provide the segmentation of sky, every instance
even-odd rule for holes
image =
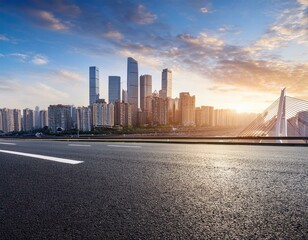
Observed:
[[[139,65],[139,74],[151,74],[153,78],[153,90],[161,90],[161,73],[163,68],[170,68],[173,73],[173,97],[178,97],[180,92],[188,92],[196,97],[196,106],[209,105],[219,108],[230,108],[242,112],[261,112],[279,97],[281,89],[285,87],[289,96],[308,100],[308,0],[175,0],[153,1],[110,0],[72,1],[67,0],[31,1],[0,0],[0,108],[33,108],[38,105],[41,109],[45,109],[51,104],[73,104],[77,106],[88,106],[89,66],[97,66],[100,71],[100,97],[108,100],[108,76],[115,75],[120,76],[123,88],[126,89],[127,56],[135,58]]]

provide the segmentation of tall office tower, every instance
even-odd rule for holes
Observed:
[[[95,101],[99,99],[99,70],[97,67],[93,66],[92,66],[90,67],[89,68],[89,105],[92,105]]]
[[[13,110],[14,118],[14,131],[21,131],[22,127],[21,129],[21,110],[17,109],[15,109]]]
[[[60,104],[56,105],[50,105],[48,108],[48,125],[52,132],[56,132],[59,130],[57,129],[66,130],[70,130],[72,126],[71,107],[70,105],[65,105]]]
[[[168,98],[166,97],[172,98],[172,71],[170,69],[166,68],[167,69],[163,69],[162,74],[162,98],[164,99]]]
[[[195,96],[189,96],[191,95],[187,92],[182,92],[181,94],[180,92],[179,105],[179,122],[184,126],[194,126],[195,124]]]
[[[34,115],[34,126],[36,129],[39,128],[40,123],[39,114],[39,110],[40,112],[39,107],[40,106],[36,106],[35,108]]]
[[[39,113],[40,117],[39,120],[40,118],[40,123],[39,128],[45,128],[43,127],[48,126],[48,112],[45,110],[41,110]]]
[[[143,112],[147,111],[146,106],[146,99],[147,97],[152,95],[152,76],[150,75],[141,75],[140,78],[140,107]]]
[[[106,126],[109,127],[113,127],[114,125],[114,104],[112,103],[108,103],[107,105],[106,120]]]
[[[132,111],[132,125],[135,126],[137,125],[138,102],[138,62],[134,59],[130,57],[127,60],[127,85],[128,97],[128,101],[131,105]]]
[[[23,110],[23,130],[25,131],[29,131],[33,130],[34,126],[34,111],[28,108],[24,109]]]
[[[76,121],[76,125],[77,129],[81,130],[82,131],[91,131],[91,108],[89,107],[78,107],[76,110],[76,117],[77,117]]]
[[[122,93],[122,102],[127,103],[128,103],[127,90],[124,90],[123,88]]]
[[[2,109],[0,109],[0,131],[3,131],[3,122],[2,117],[3,119],[2,114]]]
[[[121,102],[121,78],[118,76],[109,76],[109,86],[108,84],[109,90],[109,97],[108,102],[113,104],[117,101]]]
[[[2,110],[2,130],[5,132],[10,132],[14,131],[14,113],[12,109],[9,109],[5,108],[3,109]]]

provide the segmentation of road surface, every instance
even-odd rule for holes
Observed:
[[[182,239],[308,239],[308,147],[241,146],[135,143],[115,143],[67,142],[24,140],[0,140],[0,239]]]

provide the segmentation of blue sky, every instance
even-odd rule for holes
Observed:
[[[153,74],[153,90],[161,89],[161,72],[163,68],[171,68],[173,72],[173,97],[177,97],[179,92],[187,91],[196,96],[197,106],[212,105],[218,108],[234,108],[241,111],[261,111],[277,98],[282,87],[286,87],[290,96],[308,99],[308,68],[307,28],[308,0],[228,0],[202,1],[198,0],[134,1],[109,0],[101,1],[68,1],[64,0],[44,1],[34,0],[28,1],[0,0],[0,11],[0,107],[21,108],[39,106],[46,109],[49,104],[63,103],[79,106],[88,105],[88,67],[94,65],[100,68],[101,96],[108,99],[107,80],[109,75],[120,75],[126,90],[126,58],[132,56],[139,62],[139,74]]]

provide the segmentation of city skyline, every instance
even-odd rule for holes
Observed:
[[[276,99],[281,88],[287,87],[288,94],[295,97],[307,99],[308,93],[307,56],[307,35],[305,14],[308,4],[306,0],[282,1],[248,1],[179,1],[177,5],[172,1],[165,1],[155,5],[146,1],[127,1],[123,3],[113,1],[93,2],[97,9],[81,1],[31,2],[3,1],[0,7],[0,16],[5,20],[1,23],[0,42],[1,46],[0,55],[0,107],[17,108],[33,108],[38,105],[42,109],[46,109],[49,104],[73,104],[77,106],[88,106],[88,66],[97,66],[100,70],[100,98],[108,99],[108,76],[120,76],[123,81],[121,85],[126,86],[126,58],[131,57],[137,60],[139,69],[138,77],[147,74],[152,75],[153,83],[153,90],[161,90],[161,71],[166,68],[172,69],[172,79],[173,97],[178,96],[180,92],[188,92],[196,97],[196,106],[203,105],[248,112],[260,112]]]

